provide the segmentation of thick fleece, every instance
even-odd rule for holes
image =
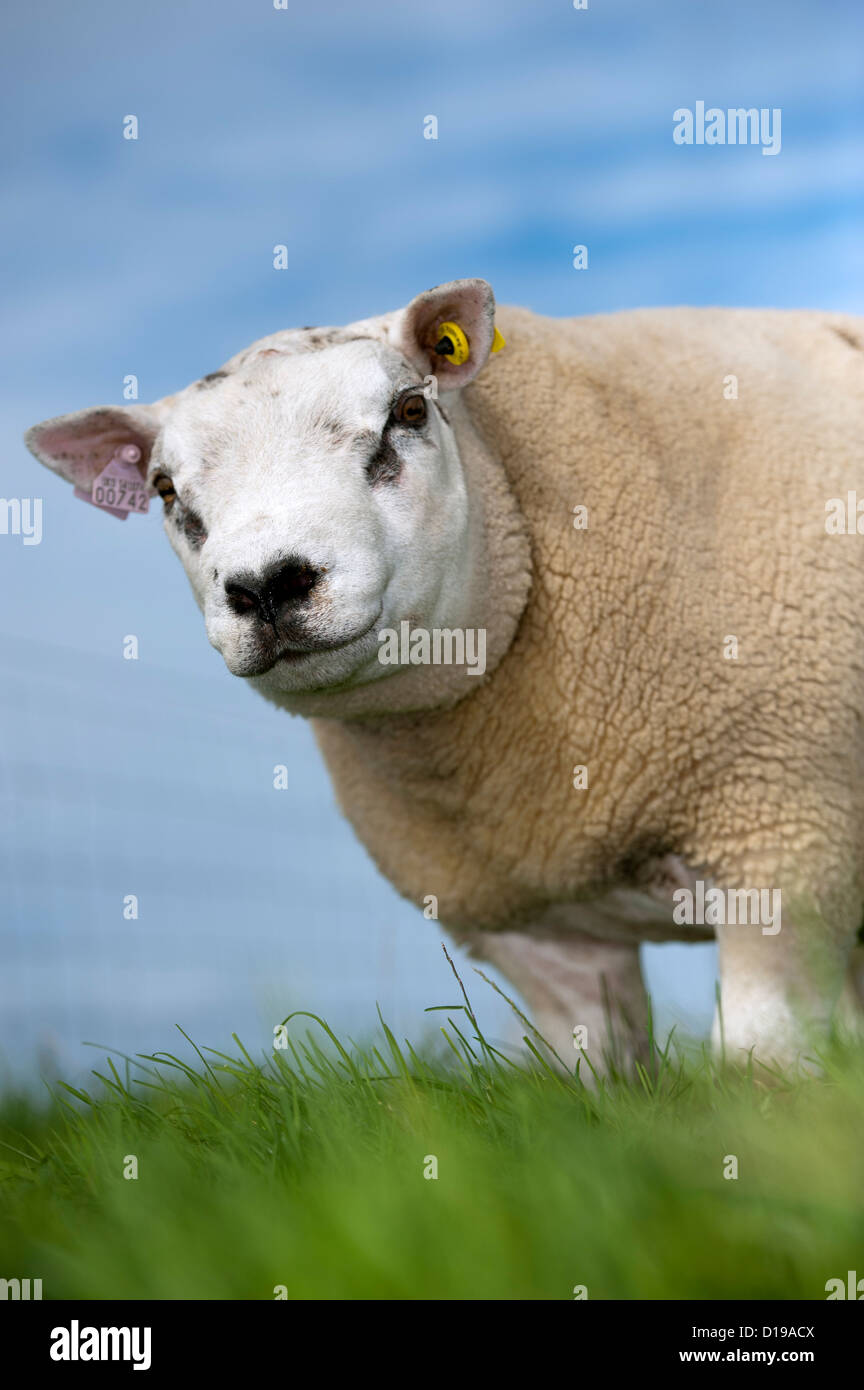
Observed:
[[[388,878],[418,904],[435,894],[442,922],[462,933],[519,932],[562,939],[575,931],[612,940],[697,938],[713,932],[673,925],[667,889],[697,876],[718,886],[782,890],[783,931],[771,937],[751,925],[720,933],[728,1040],[745,1049],[781,1032],[772,1052],[790,1051],[803,1036],[800,1010],[826,1023],[862,913],[864,663],[860,615],[864,582],[864,536],[826,533],[826,502],[864,485],[864,323],[835,314],[664,309],[560,322],[508,308],[497,315],[508,345],[463,392],[454,420],[458,440],[468,416],[506,477],[530,540],[532,585],[514,642],[480,689],[448,710],[363,721],[314,721],[344,811]],[[513,526],[500,494],[475,495],[493,552]],[[523,582],[518,547],[501,592],[519,593]],[[574,528],[575,507],[587,507],[587,528]],[[573,787],[576,766],[586,768],[587,789]],[[659,916],[644,905],[651,895],[663,901]]]

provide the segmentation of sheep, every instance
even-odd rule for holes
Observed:
[[[844,536],[828,518],[861,482],[864,388],[862,321],[835,313],[680,308],[554,320],[516,307],[498,310],[487,282],[466,278],[422,293],[401,310],[338,328],[285,330],[259,340],[209,376],[152,405],[107,406],[45,421],[25,436],[32,453],[92,501],[94,481],[113,458],[135,463],[133,484],[163,498],[166,529],[227,668],[279,707],[310,719],[345,815],[389,881],[479,957],[496,965],[532,1008],[536,1028],[563,1064],[628,1065],[645,1050],[646,1002],[639,961],[640,942],[717,940],[721,994],[713,1041],[728,1059],[795,1066],[827,1040],[839,1001],[860,1008],[862,973],[855,943],[864,910],[861,609],[864,557],[854,509]],[[483,637],[483,661],[432,659],[434,632]]]

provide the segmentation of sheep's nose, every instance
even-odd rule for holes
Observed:
[[[233,576],[225,580],[224,588],[229,606],[238,615],[254,612],[272,624],[280,613],[305,601],[319,580],[322,572],[304,559],[293,558],[276,564],[257,576],[245,573]]]

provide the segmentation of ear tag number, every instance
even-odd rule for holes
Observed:
[[[76,486],[73,492],[76,496],[124,520],[130,512],[145,513],[149,510],[149,495],[146,481],[136,466],[142,452],[136,444],[121,445],[103,471],[94,479],[90,493]]]

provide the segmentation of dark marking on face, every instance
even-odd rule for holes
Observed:
[[[154,484],[163,499],[166,517],[170,519],[171,524],[182,534],[193,549],[200,549],[207,538],[207,531],[201,518],[195,510],[182,502],[174,489],[173,484],[166,474],[156,477]]]
[[[326,447],[336,450],[344,450],[367,457],[378,447],[380,435],[374,430],[360,430],[332,415],[320,415],[310,420],[308,427],[326,438]]]
[[[200,549],[207,538],[207,532],[199,515],[191,509],[184,506],[178,502],[173,509],[174,520],[188,542],[193,549]]]
[[[374,453],[366,466],[366,472],[371,486],[391,485],[397,482],[402,472],[402,461],[392,442],[386,430]]]
[[[316,418],[312,423],[312,428],[317,432],[326,436],[328,443],[334,450],[344,448],[351,442],[353,435],[352,428],[334,416],[324,415]],[[372,433],[372,442],[377,442],[378,435]]]
[[[197,390],[205,389],[215,383],[228,377],[229,373],[221,370],[208,374],[195,383]]]

